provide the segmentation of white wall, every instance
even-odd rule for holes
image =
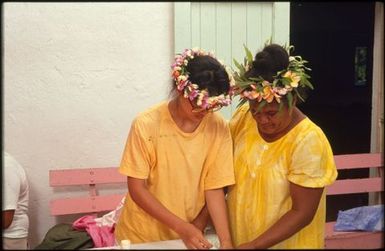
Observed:
[[[64,220],[49,216],[49,200],[58,196],[48,184],[48,173],[50,169],[112,166],[118,166],[132,119],[137,113],[167,97],[170,83],[170,67],[173,57],[173,3],[147,2],[139,3],[10,3],[3,4],[4,77],[3,82],[4,149],[14,156],[25,167],[30,183],[30,244],[32,248],[39,244],[48,230],[55,224]]]

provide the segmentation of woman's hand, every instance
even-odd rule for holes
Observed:
[[[201,231],[192,224],[190,223],[186,223],[177,227],[176,231],[188,249],[208,249],[212,247],[213,245],[209,242],[206,240]]]
[[[209,213],[207,209],[207,208],[206,204],[202,209],[200,213],[198,215],[191,223],[196,227],[203,233],[209,221],[210,215],[209,217]]]
[[[140,179],[128,177],[127,180],[128,184],[128,188],[130,195],[134,202],[150,215],[156,219],[163,223],[173,230],[178,234],[185,244],[187,248],[192,249],[208,249],[212,247],[212,246],[204,237],[202,232],[196,227],[192,224],[185,221],[177,216],[171,212],[165,207],[149,192],[143,179]]]
[[[220,249],[228,249],[233,248],[231,237],[230,230],[227,213],[227,208],[223,190],[224,189],[221,188],[217,189],[206,190],[205,192],[207,207],[211,217],[217,235],[220,242]]]

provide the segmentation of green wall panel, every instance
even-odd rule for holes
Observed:
[[[186,48],[199,47],[208,51],[212,51],[216,54],[217,58],[230,67],[234,67],[233,62],[234,58],[239,61],[243,61],[244,53],[243,44],[247,45],[253,53],[262,48],[264,43],[271,38],[273,42],[284,44],[289,42],[289,15],[290,7],[289,2],[174,2],[175,53],[180,53]],[[230,119],[238,103],[238,97],[236,97],[231,106],[224,108],[220,111],[226,119]]]

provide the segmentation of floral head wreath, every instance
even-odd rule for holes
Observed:
[[[185,49],[183,53],[175,55],[175,62],[171,65],[172,71],[172,76],[179,91],[183,91],[185,97],[192,101],[197,98],[196,104],[200,107],[206,109],[213,108],[219,106],[226,106],[231,104],[231,99],[234,93],[234,89],[235,83],[232,75],[225,65],[224,65],[218,60],[222,64],[226,70],[228,74],[229,78],[230,86],[228,93],[221,94],[217,96],[209,96],[209,93],[207,89],[200,90],[198,84],[192,83],[189,79],[189,73],[187,70],[187,66],[190,60],[197,56],[205,56],[207,55],[215,58],[214,54],[210,52],[205,52],[204,50],[196,48],[191,49]]]
[[[297,88],[299,87],[304,88],[309,87],[310,89],[314,89],[312,85],[309,81],[310,76],[305,73],[305,70],[312,70],[304,65],[307,61],[303,60],[301,56],[293,56],[289,56],[289,64],[287,68],[277,72],[273,79],[272,83],[259,76],[255,78],[251,77],[247,78],[244,74],[252,68],[253,56],[249,49],[245,45],[244,47],[247,56],[244,59],[244,64],[240,64],[234,58],[234,63],[238,70],[239,71],[234,71],[233,75],[236,83],[235,91],[235,95],[240,95],[241,102],[237,105],[240,106],[248,100],[255,100],[261,103],[261,107],[267,103],[271,103],[275,99],[282,107],[281,98],[285,96],[287,97],[289,108],[292,107],[293,98],[296,94],[303,102],[304,100],[299,93]],[[290,51],[294,46],[284,47],[290,55]]]

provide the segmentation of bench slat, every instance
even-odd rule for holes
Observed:
[[[349,194],[360,193],[375,192],[384,191],[384,186],[382,180],[383,179],[379,177],[375,177],[373,178],[351,179],[337,180],[330,186],[327,187],[327,195]]]
[[[336,235],[344,235],[349,234],[356,233],[358,232],[354,232],[348,231],[350,232],[340,231],[334,231],[334,227],[336,223],[336,221],[331,221],[333,222],[327,222],[325,225],[325,238],[332,238]]]
[[[384,247],[383,232],[343,232],[346,234],[335,234],[331,236],[325,238],[325,249],[379,249]]]
[[[49,170],[49,176],[50,186],[54,187],[59,186],[79,185],[96,184],[117,183],[121,183],[126,182],[127,177],[123,175],[118,172],[118,168],[114,167],[109,167],[105,168],[91,168],[81,169]]]
[[[107,211],[111,211],[115,209],[119,204],[119,203],[125,195],[123,194],[115,194],[113,195],[106,195],[90,197],[81,197],[73,198],[59,199],[51,200],[50,203],[51,215],[62,215],[82,213],[87,213]]]
[[[370,168],[383,166],[383,162],[381,157],[381,153],[364,153],[360,154],[355,154],[335,155],[334,158],[337,169],[346,169],[365,168]]]

